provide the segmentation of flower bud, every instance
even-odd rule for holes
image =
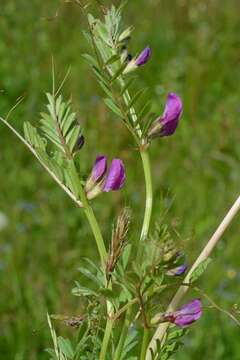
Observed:
[[[151,56],[151,51],[150,47],[146,47],[140,54],[135,61],[135,63],[138,67],[141,66],[145,65],[147,63]]]
[[[180,97],[174,93],[169,93],[168,96],[163,115],[154,122],[153,123],[150,128],[148,132],[148,139],[153,139],[159,137],[169,136],[173,134],[175,131],[178,125],[183,109],[182,101]]]
[[[132,59],[128,64],[123,72],[123,74],[126,74],[133,71],[139,67],[140,67],[146,64],[150,58],[151,56],[151,51],[150,47],[146,47],[140,54],[137,58]]]
[[[83,145],[84,147],[85,139],[83,135],[80,135],[79,138],[78,138],[76,143],[73,149],[73,153],[75,153],[82,149]]]

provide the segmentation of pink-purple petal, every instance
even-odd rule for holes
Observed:
[[[122,160],[118,159],[113,159],[111,164],[110,169],[105,182],[103,189],[104,192],[115,191],[120,189],[123,185],[125,181],[125,169]]]
[[[190,303],[186,304],[181,308],[179,310],[172,313],[168,313],[164,315],[165,320],[175,324],[176,325],[180,327],[186,327],[190,325],[201,317],[202,313],[202,304],[200,299],[195,299],[190,302]]]
[[[138,66],[142,66],[146,64],[150,58],[151,56],[151,49],[150,47],[146,47],[140,54],[135,61],[135,64]]]
[[[92,175],[93,181],[97,182],[101,179],[102,179],[105,174],[106,174],[107,168],[107,157],[103,155],[98,155],[100,156],[97,156],[94,167],[93,166]]]
[[[187,269],[187,265],[183,264],[183,265],[178,266],[172,269],[168,270],[166,274],[170,276],[179,276],[183,275],[186,271]]]
[[[183,106],[181,98],[176,94],[174,93],[169,93],[168,96],[163,115],[160,119],[158,119],[159,122],[162,126],[160,134],[160,136],[168,136],[172,135],[175,131],[177,127],[183,110]]]

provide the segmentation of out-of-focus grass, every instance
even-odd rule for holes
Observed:
[[[138,51],[148,43],[153,49],[153,57],[150,63],[139,72],[138,86],[148,86],[152,97],[154,111],[161,113],[167,92],[176,91],[183,97],[185,110],[183,119],[175,137],[154,142],[151,148],[152,164],[154,176],[154,222],[158,220],[162,212],[169,208],[167,218],[178,231],[191,261],[213,231],[225,212],[239,192],[240,176],[239,162],[240,148],[240,134],[239,117],[240,109],[239,34],[240,20],[239,15],[240,5],[238,0],[148,0],[129,1],[125,15],[126,23],[135,25],[135,32],[131,43],[133,52]],[[43,349],[49,344],[49,334],[46,324],[46,313],[77,314],[81,305],[70,293],[74,281],[78,276],[76,269],[83,254],[93,258],[97,256],[94,241],[81,213],[52,181],[22,145],[1,125],[0,132],[0,210],[8,219],[8,226],[0,231],[0,311],[1,315],[0,338],[1,357],[6,360],[46,359]],[[118,209],[124,204],[132,205],[134,212],[134,224],[138,224],[142,219],[144,196],[143,178],[140,163],[129,135],[116,118],[107,112],[101,100],[101,91],[80,54],[87,49],[81,30],[85,25],[77,7],[57,1],[23,0],[3,0],[0,11],[0,114],[4,116],[20,95],[25,95],[25,99],[10,119],[19,130],[24,120],[35,122],[44,102],[44,92],[50,88],[51,54],[54,58],[60,78],[71,64],[71,74],[65,89],[66,94],[71,92],[75,108],[84,126],[87,142],[82,154],[82,171],[89,171],[96,155],[102,152],[123,158],[127,167],[127,183],[124,190],[117,194],[105,195],[96,200],[94,206],[107,240],[110,235],[111,223]],[[206,309],[204,316],[189,334],[184,354],[179,354],[175,359],[238,359],[240,350],[239,339],[239,329],[224,315]],[[240,268],[238,250],[239,225],[237,219],[233,226],[226,234],[214,255],[215,262],[211,265],[201,284],[222,307],[230,308],[239,298]]]

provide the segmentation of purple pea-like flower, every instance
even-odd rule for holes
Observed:
[[[174,93],[169,93],[167,101],[163,115],[159,120],[159,121],[162,125],[161,133],[160,136],[168,136],[172,135],[175,131],[178,125],[179,120],[181,116],[183,109],[183,107],[182,102],[180,97]]]
[[[181,265],[167,271],[166,274],[169,276],[179,276],[183,275],[186,271],[187,269],[187,265],[183,264],[184,265]]]
[[[137,58],[136,57],[135,63],[138,67],[141,66],[145,65],[147,63],[151,56],[151,49],[150,47],[146,47],[140,54]]]
[[[111,164],[110,169],[105,182],[103,189],[104,192],[115,191],[121,189],[125,181],[125,170],[123,162],[119,159],[113,159]]]
[[[152,52],[150,47],[146,47],[137,57],[130,60],[127,65],[123,72],[123,74],[126,74],[137,69],[137,68],[142,66],[146,64],[149,60],[151,56]],[[129,54],[128,53],[127,60],[129,56]]]
[[[182,328],[188,327],[190,325],[201,317],[202,313],[202,304],[200,299],[194,299],[189,303],[184,305],[183,307],[176,311],[171,313],[167,313],[163,316],[165,321],[173,323],[178,326]]]
[[[183,106],[181,98],[176,94],[174,93],[169,93],[168,96],[163,115],[154,122],[150,128],[148,132],[148,137],[149,139],[153,139],[159,137],[169,136],[173,134],[175,131],[177,127],[183,111]]]
[[[119,159],[113,159],[109,171],[107,175],[107,158],[103,155],[99,155],[96,159],[95,163],[92,170],[91,174],[88,179],[85,186],[85,191],[88,199],[92,199],[94,198],[103,192],[115,191],[120,189],[123,185],[125,181],[125,170],[123,162]]]

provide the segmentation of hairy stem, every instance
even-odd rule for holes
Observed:
[[[196,260],[184,280],[185,285],[181,285],[177,292],[170,303],[166,311],[167,312],[172,312],[176,310],[179,304],[183,297],[189,289],[188,285],[190,282],[191,275],[196,268],[197,268],[199,264],[208,258],[219,241],[224,233],[231,223],[234,218],[240,210],[240,195],[226,215],[213,235]],[[151,348],[155,354],[156,348],[157,345],[156,340],[160,340],[163,345],[169,325],[169,323],[164,323],[159,325],[155,333],[152,338],[148,348],[146,356],[146,360],[151,360],[151,354],[150,350]]]

